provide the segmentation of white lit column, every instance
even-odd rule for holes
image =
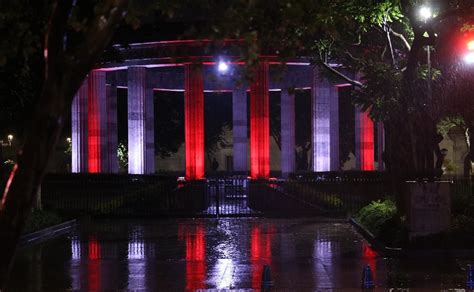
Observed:
[[[312,137],[313,171],[335,171],[339,170],[339,134],[338,91],[337,87],[333,85],[325,78],[319,75],[318,69],[313,69],[312,105]]]
[[[87,159],[88,161],[88,133],[87,129],[88,119],[88,96],[87,98],[88,90],[88,82],[86,77],[74,98],[72,105],[71,115],[72,129],[72,137],[71,135],[72,143],[72,173],[86,173],[88,170]]]
[[[144,67],[137,67],[133,66],[128,68],[128,159],[129,174],[152,174],[155,170],[154,147],[154,117],[153,88],[148,76],[148,69]]]
[[[118,173],[118,159],[117,155],[118,143],[118,134],[117,111],[117,88],[114,83],[106,86],[106,90],[107,98],[107,107],[108,111],[107,120],[107,131],[108,139],[107,151],[110,158],[108,168],[111,173]]]
[[[295,171],[295,96],[294,92],[289,93],[287,88],[282,88],[281,95],[281,163],[282,177],[287,178],[289,174]]]
[[[380,171],[385,171],[383,159],[383,154],[385,146],[385,139],[384,126],[383,122],[377,122],[377,143],[378,147],[377,151],[378,169]]]
[[[232,95],[233,103],[233,170],[235,171],[244,172],[248,171],[248,164],[247,166],[248,159],[247,150],[248,146],[247,131],[247,96],[246,89],[242,87],[243,88],[235,88],[233,91],[233,97]]]

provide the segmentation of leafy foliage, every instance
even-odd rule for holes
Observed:
[[[123,170],[127,170],[128,168],[128,150],[126,146],[122,143],[119,143],[118,145],[117,154],[119,166],[119,169]]]

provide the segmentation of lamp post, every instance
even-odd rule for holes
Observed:
[[[432,80],[431,51],[431,47],[429,43],[426,47],[427,53],[427,102],[428,110],[431,116],[432,91]],[[428,6],[422,6],[419,11],[419,14],[425,25],[425,28],[433,16],[432,9]],[[426,31],[425,34],[427,33]]]

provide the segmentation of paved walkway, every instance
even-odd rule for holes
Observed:
[[[11,291],[62,291],[66,290],[81,291],[204,291],[208,289],[239,290],[259,289],[263,265],[269,264],[274,282],[274,291],[360,291],[363,266],[370,265],[374,273],[375,281],[380,290],[385,291],[387,286],[406,285],[420,289],[411,291],[438,291],[448,288],[461,287],[465,282],[463,267],[468,261],[433,259],[390,260],[379,257],[353,229],[349,224],[340,222],[325,222],[315,219],[247,219],[198,219],[150,220],[146,221],[124,220],[96,221],[81,225],[72,234],[20,251],[16,261],[9,287]]]

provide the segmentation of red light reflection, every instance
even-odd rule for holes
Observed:
[[[252,277],[252,289],[260,289],[261,279],[263,267],[266,263],[271,266],[271,259],[272,255],[271,246],[272,241],[274,232],[273,226],[268,227],[265,233],[263,235],[259,226],[253,226],[251,232],[251,245],[250,250]]]
[[[206,288],[205,282],[206,276],[206,260],[205,237],[204,227],[200,226],[188,226],[179,224],[178,229],[178,239],[185,242],[186,273],[186,291],[193,291],[197,289],[202,289]]]
[[[87,269],[88,287],[88,291],[94,292],[101,290],[100,280],[101,276],[100,257],[100,245],[96,238],[91,238],[88,244],[88,258]]]
[[[362,245],[362,251],[363,259],[365,264],[370,266],[372,270],[374,283],[375,281],[376,283],[377,274],[376,259],[378,255],[376,251],[371,248],[371,246],[364,242]]]

